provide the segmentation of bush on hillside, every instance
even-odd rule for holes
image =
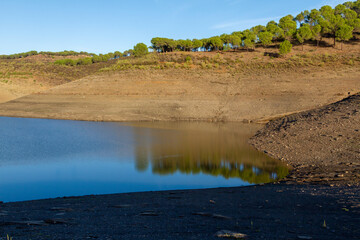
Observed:
[[[285,55],[291,52],[292,48],[292,43],[291,45],[290,41],[286,40],[280,44],[279,51],[281,55]]]

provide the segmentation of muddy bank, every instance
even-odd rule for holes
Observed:
[[[15,240],[30,239],[157,239],[220,239],[214,235],[219,231],[227,230],[248,235],[250,239],[358,239],[360,235],[358,226],[360,222],[360,187],[337,187],[305,185],[268,184],[270,185],[239,188],[231,188],[200,190],[155,192],[94,196],[2,204],[0,208],[0,239],[6,239],[6,233]]]
[[[354,184],[359,185],[360,179],[360,94],[356,94],[333,104],[320,108],[287,116],[270,122],[252,138],[250,142],[258,149],[278,159],[281,159],[295,168],[291,175],[285,180],[288,181],[302,183],[306,182],[336,184]]]

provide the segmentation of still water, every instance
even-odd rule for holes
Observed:
[[[6,202],[58,197],[145,191],[210,188],[217,187],[244,186],[253,184],[270,182],[283,177],[288,173],[288,169],[281,163],[255,150],[246,143],[248,138],[254,134],[261,126],[246,124],[222,124],[177,122],[173,123],[112,123],[16,118],[0,117],[0,201]]]

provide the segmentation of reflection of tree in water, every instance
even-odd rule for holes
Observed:
[[[234,131],[226,131],[220,127],[214,131],[201,131],[149,129],[143,128],[134,128],[136,166],[139,171],[145,171],[149,166],[149,162],[151,162],[152,171],[157,174],[164,175],[172,174],[178,171],[185,174],[196,174],[201,173],[228,178],[239,178],[250,183],[263,183],[270,182],[285,177],[288,173],[288,169],[279,161],[269,158],[264,154],[253,149],[246,143],[248,137]]]

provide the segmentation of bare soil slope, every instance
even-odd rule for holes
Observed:
[[[256,48],[256,52],[177,52],[162,54],[150,54],[142,58],[127,57],[101,65],[95,64],[88,66],[54,66],[48,58],[44,58],[42,63],[38,64],[39,59],[30,59],[17,62],[0,63],[0,68],[13,69],[11,74],[7,71],[5,81],[1,84],[18,91],[27,86],[26,93],[35,93],[0,105],[0,116],[30,117],[103,121],[201,120],[210,121],[263,121],[286,114],[310,109],[338,101],[349,95],[360,91],[360,45],[357,40],[345,45],[343,50],[325,46],[330,39],[325,39],[321,48],[307,44],[303,52],[301,46],[295,46],[293,52],[285,57],[279,58],[271,57],[277,52],[277,48]],[[25,69],[30,64],[35,71],[31,76],[21,75],[19,69]],[[26,79],[21,81],[11,80],[15,76]]]
[[[41,55],[37,55],[24,58],[25,59],[16,59],[12,60],[4,59],[0,59],[0,103],[5,102],[24,96],[40,92],[62,84],[67,83],[94,73],[100,69],[108,65],[110,65],[114,62],[100,63],[90,65],[73,67],[56,65],[53,62],[58,59],[64,58],[64,57]],[[79,58],[83,56],[70,56],[69,58]]]
[[[241,73],[231,73],[220,70],[182,69],[144,70],[140,69],[102,73],[86,77],[80,80],[56,87],[46,91],[17,99],[0,105],[0,115],[6,116],[106,121],[176,120],[236,121],[249,120],[259,120],[291,112],[306,110],[340,100],[350,93],[360,91],[359,70],[350,67],[335,71],[328,69],[321,71],[303,68],[295,71],[291,70],[271,75],[264,73],[258,75],[248,76]]]

